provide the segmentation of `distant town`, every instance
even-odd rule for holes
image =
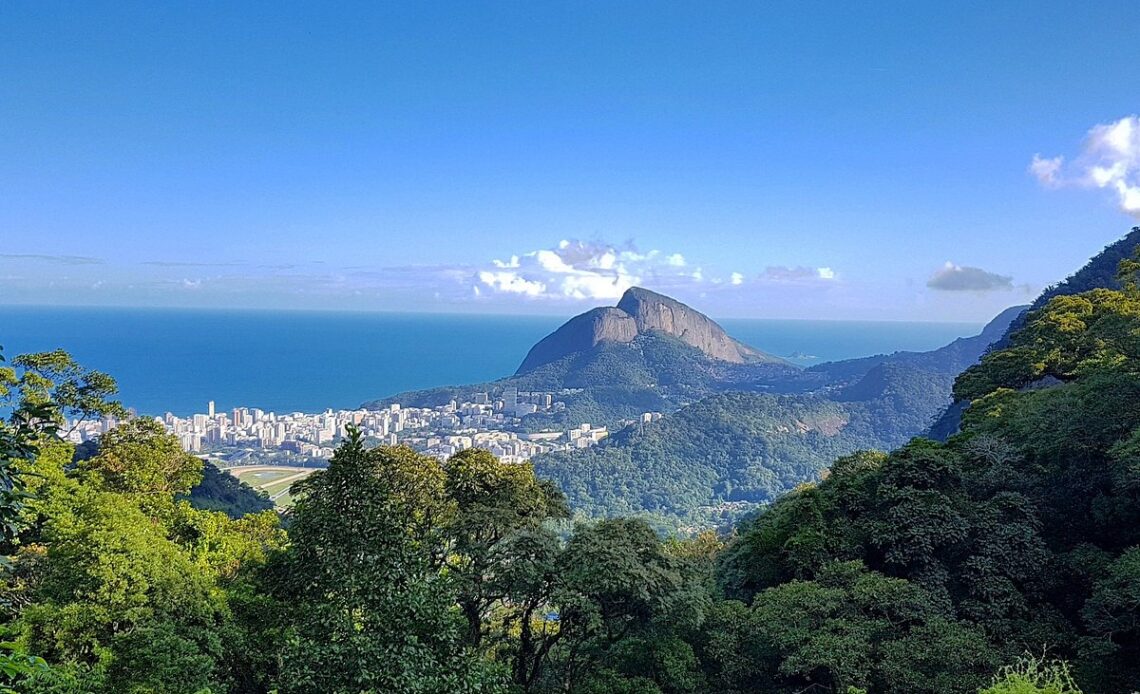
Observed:
[[[406,407],[394,403],[383,409],[328,410],[317,414],[295,412],[284,414],[241,406],[227,412],[217,411],[213,400],[208,403],[205,412],[181,418],[169,412],[155,419],[178,438],[185,451],[201,454],[222,467],[245,465],[324,465],[349,425],[357,426],[371,444],[406,445],[417,451],[443,459],[468,448],[485,448],[505,462],[520,463],[542,453],[571,450],[596,445],[611,433],[607,427],[584,423],[567,430],[523,432],[521,418],[537,413],[555,413],[566,409],[560,393],[519,391],[509,387],[495,400],[486,392],[475,393],[470,401],[453,401],[437,407]],[[112,417],[101,421],[72,422],[70,437],[76,443],[88,441],[118,425]],[[623,424],[653,422],[662,416],[657,412],[646,412],[638,419]]]

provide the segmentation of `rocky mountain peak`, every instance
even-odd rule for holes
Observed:
[[[712,359],[735,363],[773,359],[767,355],[733,339],[717,324],[702,313],[670,297],[635,286],[626,291],[616,307],[598,307],[575,317],[533,346],[517,372],[523,373],[571,354],[590,349],[602,343],[629,343],[640,335],[663,334],[674,337],[699,350]]]

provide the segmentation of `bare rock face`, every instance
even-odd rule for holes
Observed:
[[[764,355],[731,338],[719,325],[703,314],[671,298],[645,289],[635,287],[626,291],[617,307],[634,318],[639,333],[659,332],[671,335],[700,350],[711,358],[734,363],[743,363]]]
[[[733,363],[767,360],[772,358],[729,337],[720,326],[703,314],[671,298],[640,288],[630,288],[623,296],[616,307],[598,307],[573,318],[532,347],[517,372],[521,374],[574,353],[591,349],[601,343],[630,343],[641,334],[660,333],[677,338],[701,351],[710,358]]]
[[[544,364],[555,361],[569,354],[590,349],[602,342],[629,343],[638,336],[637,325],[633,318],[621,309],[612,307],[599,307],[574,317],[555,331],[534,345],[528,353],[517,373],[524,373]]]

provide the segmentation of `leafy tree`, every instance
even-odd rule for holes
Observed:
[[[136,418],[125,422],[101,436],[98,455],[79,463],[79,470],[97,475],[106,490],[129,494],[154,494],[169,497],[179,494],[187,494],[202,478],[203,461],[185,452],[176,438],[167,434],[161,424],[152,419]]]
[[[0,594],[0,615],[12,637],[14,652],[40,654],[52,667],[26,669],[16,673],[17,686],[24,692],[199,692],[209,688],[225,688],[235,675],[227,663],[227,636],[233,629],[226,590],[240,582],[243,568],[263,561],[267,549],[282,543],[273,513],[234,522],[219,514],[198,511],[176,498],[199,479],[202,462],[182,452],[175,439],[150,420],[129,420],[104,436],[96,456],[73,464],[74,447],[53,435],[62,418],[122,414],[119,407],[99,401],[114,390],[113,381],[87,373],[62,352],[16,359],[23,372],[4,372],[17,415],[48,407],[43,416],[27,417],[27,425],[37,427],[35,439],[13,468],[28,481],[17,519],[20,531],[8,575]]]
[[[1081,690],[1073,680],[1067,664],[1061,661],[1046,661],[1031,657],[1019,659],[1016,665],[1003,667],[990,686],[980,690],[980,694],[1081,694]]]
[[[704,600],[699,583],[692,580],[684,562],[670,555],[654,532],[643,520],[615,519],[578,527],[558,562],[562,585],[554,596],[559,624],[559,647],[551,653],[552,676],[566,691],[586,686],[594,674],[610,670],[653,679],[659,683],[681,679],[675,667],[663,661],[636,666],[627,659],[630,640],[641,639],[644,644],[660,645],[674,634],[699,625],[703,618]],[[688,662],[690,647],[675,642],[670,648],[682,648],[681,660]],[[657,653],[671,661],[679,654]]]
[[[546,522],[567,518],[569,513],[563,496],[550,482],[537,480],[530,464],[504,464],[487,451],[474,449],[455,454],[445,464],[444,493],[455,509],[446,531],[451,544],[448,563],[449,573],[455,577],[459,594],[459,605],[467,622],[469,643],[478,649],[489,628],[489,612],[493,607],[511,612],[515,606],[505,602],[511,587],[495,578],[503,565],[532,559],[533,546],[507,541],[519,534],[537,530]],[[519,614],[503,617],[511,622],[522,618]],[[512,556],[512,550],[522,550],[522,557]]]
[[[64,419],[85,419],[123,416],[125,411],[120,403],[111,399],[117,392],[117,385],[112,377],[104,373],[83,368],[63,349],[20,355],[13,359],[13,369],[7,370],[3,378],[5,388],[2,394],[13,401],[17,410],[26,410],[46,405],[52,407],[52,418],[60,425]]]
[[[40,444],[56,437],[66,417],[80,419],[123,414],[120,403],[108,399],[118,391],[114,380],[106,374],[81,368],[63,349],[51,352],[35,353],[16,356],[11,367],[3,366],[5,359],[0,351],[0,410],[10,410],[9,420],[0,422],[0,541],[11,542],[17,531],[21,505],[26,498],[26,479],[18,472],[21,465],[27,466],[36,457]]]
[[[448,549],[444,529],[457,511],[444,495],[445,474],[438,462],[405,448],[365,449],[359,430],[350,429],[344,443],[337,449],[329,467],[296,484],[290,546],[270,570],[271,585],[284,616],[285,630],[278,687],[281,692],[440,692],[493,691],[500,689],[498,672],[468,650],[462,640],[461,618],[452,610],[456,598],[455,580],[441,569]]]
[[[997,663],[982,631],[961,624],[943,611],[925,590],[907,581],[869,572],[856,561],[825,566],[814,581],[795,580],[766,590],[757,596],[742,639],[759,641],[746,650],[764,654],[785,686],[801,688],[816,684],[837,692],[852,686],[869,687],[873,690],[919,692],[967,691],[979,685]]]

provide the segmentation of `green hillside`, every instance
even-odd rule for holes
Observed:
[[[718,580],[728,595],[743,600],[726,637],[742,649],[771,648],[764,659],[734,672],[728,691],[760,691],[745,683],[778,671],[794,687],[824,678],[885,691],[970,691],[983,683],[987,666],[1029,651],[1072,660],[1074,678],[1090,692],[1129,692],[1140,688],[1140,409],[1140,297],[1131,274],[1127,293],[1102,289],[1056,297],[1030,314],[1005,349],[993,352],[958,378],[954,391],[972,401],[963,418],[963,432],[944,444],[919,439],[889,454],[862,454],[838,460],[823,483],[788,495],[743,527],[719,561]],[[782,609],[809,630],[794,638],[789,625],[742,627],[749,620],[769,619]],[[876,581],[889,591],[866,603],[857,593]],[[858,655],[852,662],[837,658],[840,650]],[[893,684],[902,675],[911,685]]]
[[[663,525],[702,526],[723,524],[805,481],[811,480],[836,457],[863,448],[890,449],[920,430],[946,402],[952,377],[894,364],[881,364],[858,382],[829,396],[730,393],[711,396],[652,423],[632,426],[590,449],[544,455],[535,460],[536,472],[560,485],[574,510],[593,516],[647,514]],[[944,393],[942,399],[931,399],[931,393]]]

